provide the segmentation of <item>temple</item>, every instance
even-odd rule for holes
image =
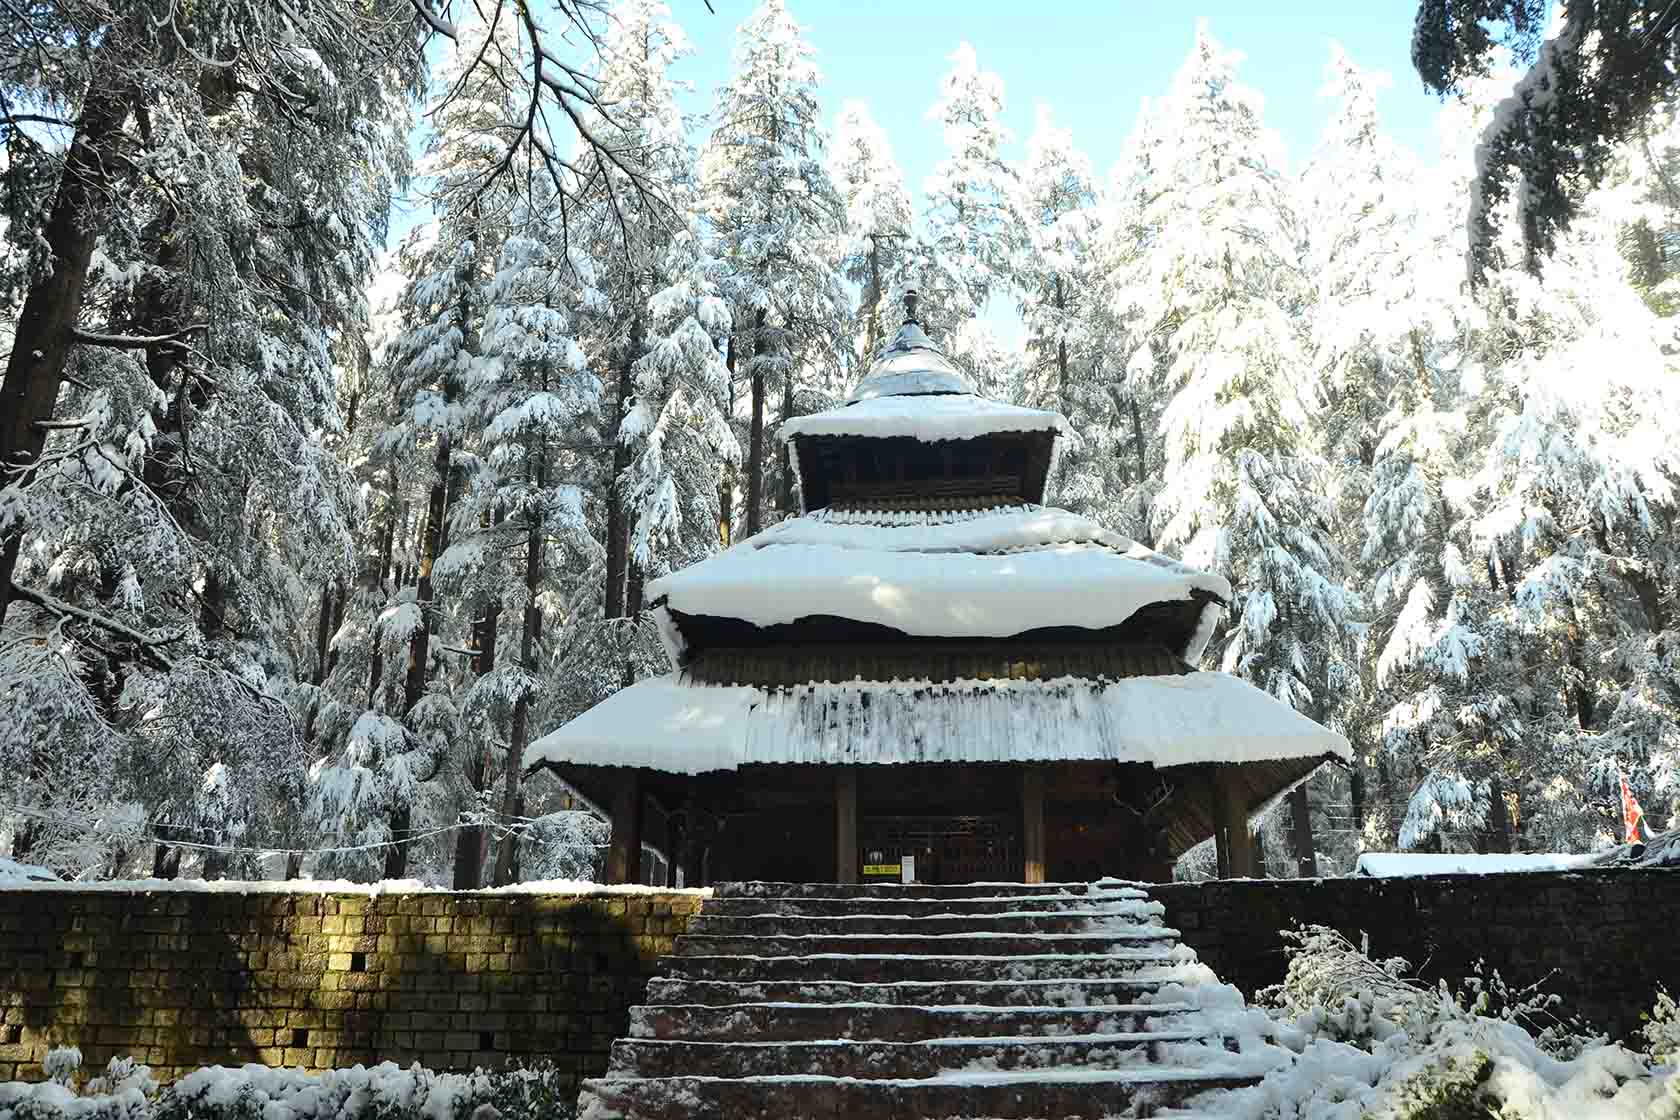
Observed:
[[[645,819],[669,821],[662,840],[690,883],[756,879],[844,883],[912,873],[923,882],[1164,879],[1185,849],[1215,836],[1222,873],[1241,877],[1256,868],[1250,821],[1327,759],[1348,756],[1346,741],[1236,677],[1195,669],[1231,595],[1224,578],[1188,567],[1071,512],[1042,505],[1056,443],[1069,428],[1060,414],[988,401],[944,356],[918,323],[912,294],[905,323],[843,406],[781,424],[799,475],[802,512],[701,562],[652,582],[646,592],[671,659],[671,672],[633,684],[530,746],[525,764],[550,767],[612,815],[609,881],[640,881]]]

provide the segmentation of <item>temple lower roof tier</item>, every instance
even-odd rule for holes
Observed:
[[[882,764],[1089,761],[1148,763],[1159,769],[1194,764],[1349,758],[1348,741],[1237,677],[1209,671],[1113,680],[1066,678],[1047,680],[824,682],[785,688],[700,683],[685,672],[650,678],[624,689],[528,747],[523,763],[643,767],[670,773],[694,774],[760,764]]]

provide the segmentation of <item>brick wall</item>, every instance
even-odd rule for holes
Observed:
[[[1622,1039],[1639,1029],[1639,1013],[1650,1008],[1658,984],[1680,994],[1680,870],[1599,870],[1583,872],[1437,876],[1401,879],[1247,880],[1156,887],[1168,921],[1221,977],[1247,993],[1282,980],[1286,967],[1279,931],[1299,922],[1333,926],[1358,944],[1361,931],[1368,933],[1373,956],[1405,956],[1422,978],[1458,981],[1481,959],[1507,981],[1524,985],[1539,980],[1564,999],[1563,1009]]]
[[[84,1068],[98,1069],[113,1055],[133,1055],[166,1081],[200,1065],[253,1062],[321,1069],[388,1060],[450,1070],[548,1058],[578,1079],[604,1071],[611,1041],[626,1033],[629,1007],[640,1002],[655,964],[700,907],[696,895],[406,895],[64,891],[0,891],[0,1079],[40,1080],[40,1060],[52,1045],[74,1043],[84,1051]]]
[[[54,892],[0,892],[0,1080],[41,1078],[40,1060],[55,1043],[79,1044],[91,1070],[117,1054],[134,1055],[167,1080],[199,1065],[255,1062],[325,1068],[388,1060],[446,1069],[549,1059],[578,1079],[604,1070],[610,1042],[626,1033],[628,1008],[640,1001],[655,964],[700,907],[695,895],[421,895]],[[1375,954],[1407,956],[1425,978],[1460,979],[1480,957],[1514,983],[1547,980],[1569,1009],[1621,1037],[1635,1030],[1659,983],[1680,994],[1680,871],[1598,871],[1575,873],[1173,884],[1156,888],[1170,923],[1219,975],[1249,993],[1282,979],[1286,965],[1278,930],[1298,922],[1331,925],[1356,938],[1366,930]]]

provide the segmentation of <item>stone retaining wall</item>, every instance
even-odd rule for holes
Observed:
[[[1563,1010],[1622,1039],[1639,1030],[1639,1013],[1650,1008],[1658,984],[1680,994],[1680,870],[1597,870],[1573,872],[1306,880],[1241,880],[1160,886],[1154,894],[1166,907],[1166,920],[1219,976],[1248,993],[1283,980],[1287,964],[1279,931],[1301,922],[1335,927],[1356,943],[1367,932],[1373,956],[1405,956],[1424,979],[1458,982],[1482,959],[1508,982],[1521,986],[1537,981],[1563,998]]]
[[[702,901],[693,894],[544,895],[239,893],[40,890],[0,892],[0,1080],[39,1080],[41,1059],[52,1045],[74,1043],[84,1052],[84,1068],[97,1070],[113,1055],[133,1055],[166,1081],[200,1065],[255,1063],[323,1069],[387,1060],[455,1070],[547,1059],[578,1079],[604,1070],[611,1041],[627,1032],[628,1009],[641,1000],[658,955],[668,952]]]
[[[166,1081],[200,1065],[252,1062],[320,1069],[389,1060],[449,1070],[549,1059],[576,1080],[604,1071],[610,1043],[627,1032],[628,1009],[642,1000],[647,978],[701,905],[695,894],[568,895],[228,893],[47,890],[0,892],[0,1080],[41,1078],[40,1060],[53,1044],[76,1043],[92,1070],[114,1055],[133,1055]],[[1299,922],[1335,926],[1355,940],[1366,931],[1374,954],[1406,956],[1425,978],[1461,979],[1480,958],[1516,985],[1541,980],[1565,999],[1565,1009],[1621,1037],[1635,1031],[1659,984],[1680,993],[1680,871],[1597,871],[1398,879],[1261,880],[1158,886],[1169,922],[1219,975],[1248,993],[1284,978],[1281,930]]]

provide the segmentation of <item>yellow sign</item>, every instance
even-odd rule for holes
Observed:
[[[896,876],[901,874],[901,864],[866,864],[863,869],[863,875],[889,875]]]

